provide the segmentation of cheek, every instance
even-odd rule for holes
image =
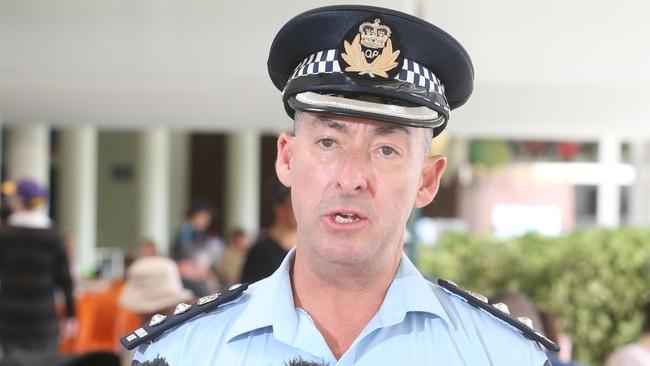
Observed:
[[[382,200],[386,212],[390,214],[394,219],[398,216],[406,216],[407,219],[415,203],[415,199],[419,188],[420,180],[420,176],[412,173],[405,169],[400,171],[400,174],[384,174],[378,175],[377,179],[379,192],[377,197],[384,197]]]
[[[330,185],[335,170],[332,164],[315,161],[304,156],[296,156],[293,161],[292,174],[292,179],[294,183],[292,187],[292,199],[294,212],[297,222],[300,222],[300,218],[314,213],[318,208],[319,203],[326,195],[327,190]]]

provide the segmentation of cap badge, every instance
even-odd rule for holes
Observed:
[[[386,78],[384,79],[392,78],[398,73],[400,69],[396,68],[401,62],[400,53],[401,55],[400,44],[396,36],[389,26],[379,17],[371,17],[361,23],[358,27],[356,26],[349,30],[344,38],[340,53],[340,61],[346,72],[354,76],[377,80],[376,77]]]

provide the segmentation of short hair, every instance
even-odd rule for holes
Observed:
[[[232,240],[243,235],[246,235],[246,231],[243,229],[239,227],[237,227],[230,232],[229,239]]]
[[[191,242],[186,245],[179,247],[177,251],[177,255],[175,259],[179,262],[184,261],[192,262],[201,259],[203,255],[204,251],[197,243]]]
[[[307,361],[299,357],[297,357],[285,363],[285,366],[327,366],[327,365],[324,360],[319,363],[315,362]]]
[[[200,212],[206,212],[210,214],[214,218],[217,212],[207,201],[202,198],[199,198],[192,201],[192,203],[188,209],[187,214],[190,217]]]

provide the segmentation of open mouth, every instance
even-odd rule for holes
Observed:
[[[357,215],[350,213],[346,213],[340,212],[342,213],[335,213],[333,216],[335,222],[340,223],[352,223],[357,221],[360,219]]]

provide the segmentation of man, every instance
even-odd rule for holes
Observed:
[[[271,185],[269,192],[272,203],[273,215],[273,224],[266,233],[262,233],[257,241],[250,250],[247,257],[242,274],[241,282],[251,283],[256,282],[271,275],[281,264],[289,250],[296,244],[296,222],[293,210],[290,190],[278,181],[274,181]]]
[[[426,281],[403,253],[403,232],[411,210],[431,203],[447,160],[441,156],[427,156],[432,137],[444,130],[451,109],[462,105],[472,92],[473,69],[467,53],[451,36],[418,18],[392,10],[362,6],[335,6],[312,10],[294,18],[281,29],[272,44],[268,65],[272,81],[282,92],[288,114],[294,117],[294,134],[283,133],[278,140],[276,171],[280,181],[290,188],[297,225],[297,242],[275,274],[249,287],[236,287],[214,299],[200,300],[189,315],[173,316],[163,324],[143,327],[142,337],[134,333],[122,342],[129,347],[142,344],[133,364],[193,365],[544,365],[548,360],[537,344],[521,336],[537,337],[533,332],[485,303],[479,295],[472,296],[444,280],[435,285]]]
[[[129,311],[130,313],[122,311],[118,312],[118,324],[125,322],[125,318],[135,314],[139,315],[143,321],[148,319],[158,312],[167,312],[171,310],[179,303],[189,301],[193,296],[193,292],[182,284],[182,278],[177,264],[169,258],[157,256],[145,256],[134,261],[127,271],[126,283],[121,292],[118,301],[121,308]],[[128,361],[133,355],[127,352],[122,355],[122,359]],[[120,332],[133,330],[119,329]]]
[[[51,222],[41,209],[48,195],[44,187],[30,179],[24,179],[18,182],[10,199],[13,213],[8,217],[8,226],[0,228],[0,343],[7,361],[12,358],[20,358],[26,353],[56,353],[59,333],[72,334],[76,328],[73,288],[68,260],[62,239],[58,233],[50,228]],[[55,306],[54,295],[56,289],[62,290],[66,304],[65,319],[62,329],[59,328]]]
[[[221,257],[215,268],[216,273],[222,288],[228,288],[238,283],[242,282],[241,277],[246,258],[252,243],[250,236],[242,228],[235,228],[230,234],[227,245],[223,252]],[[285,258],[283,254],[282,259]]]
[[[210,278],[215,276],[210,272],[209,260],[204,253],[192,246],[187,246],[181,250],[177,263],[183,287],[191,291],[195,297],[202,297],[210,294],[210,290],[208,284]],[[212,287],[216,289],[217,285]],[[215,278],[212,282],[216,282]]]
[[[223,247],[222,243],[217,239],[208,235],[208,230],[216,213],[208,204],[201,200],[196,200],[191,206],[188,211],[187,220],[183,222],[177,233],[172,249],[172,257],[177,260],[187,248],[204,252],[212,261],[216,261],[216,259]]]

